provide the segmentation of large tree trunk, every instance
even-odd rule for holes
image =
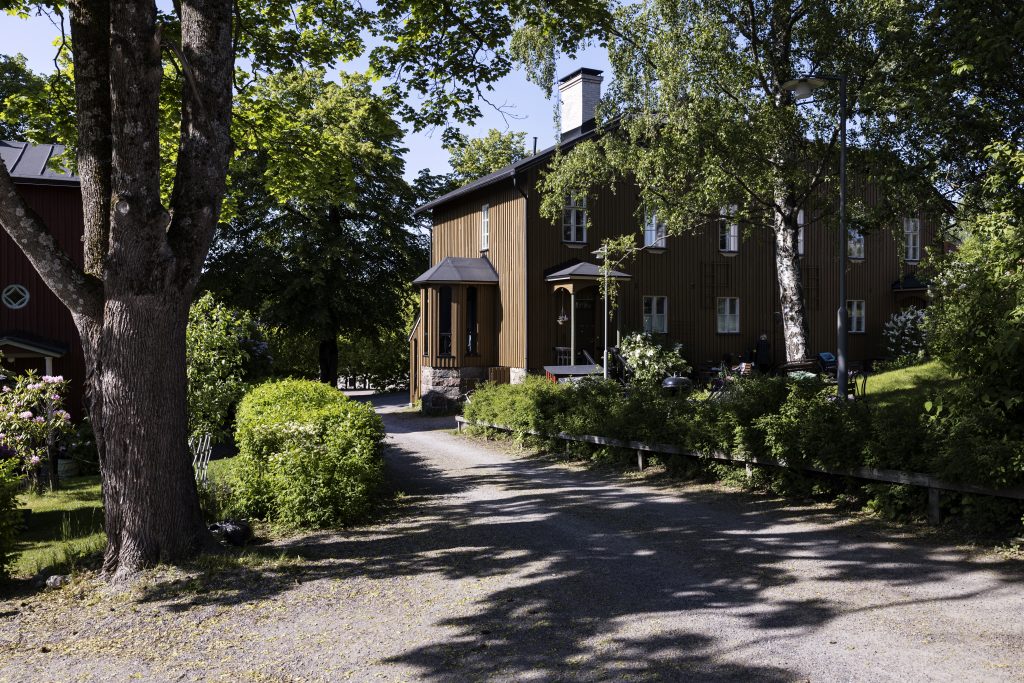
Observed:
[[[85,222],[83,268],[57,246],[43,222],[22,202],[5,168],[0,164],[0,224],[17,244],[47,285],[70,311],[79,331],[87,364],[86,401],[99,449],[108,542],[103,572],[118,579],[151,564],[183,560],[205,547],[215,547],[203,524],[187,443],[185,336],[188,309],[218,218],[230,152],[231,83],[233,64],[231,33],[232,0],[181,0],[174,5],[181,19],[180,47],[160,35],[155,3],[132,0],[72,1],[70,5],[75,64],[80,173]],[[170,212],[161,203],[158,116],[162,50],[174,53],[184,77],[180,139]]]
[[[339,352],[336,334],[323,339],[319,343],[319,359],[320,381],[337,388],[338,378]]]
[[[103,358],[102,384],[104,399],[101,420],[106,447],[103,467],[107,540],[103,571],[115,577],[158,562],[177,562],[213,545],[202,519],[187,441],[186,381],[184,344],[188,302],[178,291],[159,295],[107,300],[102,334]]]
[[[795,361],[807,358],[808,350],[806,313],[797,240],[798,228],[795,208],[783,202],[786,207],[786,213],[775,212],[773,229],[775,240],[776,271],[779,289],[784,341],[787,361]]]

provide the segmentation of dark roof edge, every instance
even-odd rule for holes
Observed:
[[[574,78],[579,75],[584,74],[582,75],[598,76],[603,74],[603,70],[583,67],[574,71],[559,79],[558,83],[564,83]]]
[[[519,161],[473,181],[442,196],[425,203],[416,208],[412,214],[418,215],[478,190],[515,176],[518,172],[542,163],[552,156],[559,147],[565,149],[593,136],[596,131],[596,125],[591,121],[587,121],[582,127],[569,131],[563,135],[559,144],[549,147]]]

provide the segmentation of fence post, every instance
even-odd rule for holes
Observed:
[[[929,524],[937,525],[941,524],[940,489],[934,488],[928,488],[928,518]]]
[[[637,449],[638,469],[643,472],[645,466],[644,459],[643,451]]]
[[[753,467],[748,461],[745,465],[745,469],[746,477],[748,482],[752,480],[753,476]]]

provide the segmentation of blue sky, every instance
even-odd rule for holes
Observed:
[[[490,128],[527,132],[527,146],[532,145],[532,136],[538,136],[538,149],[554,144],[553,99],[545,99],[545,94],[539,87],[527,81],[523,73],[515,72],[493,84],[493,91],[487,96],[495,105],[509,105],[507,118],[486,104],[481,104],[483,115],[476,125],[465,130],[471,136],[483,135]],[[25,20],[0,13],[0,52],[7,54],[23,53],[34,72],[50,72],[54,69],[53,60],[56,50],[52,43],[61,33],[47,17],[32,17]],[[441,147],[439,130],[407,135],[407,177],[413,177],[420,168],[428,168],[436,173],[449,171],[446,154]],[[605,78],[610,79],[610,68],[605,49],[595,46],[587,49],[574,59],[559,60],[557,75],[563,75],[583,66],[605,70]],[[356,70],[364,65],[340,65],[342,70]]]

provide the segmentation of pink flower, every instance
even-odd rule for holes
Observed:
[[[67,411],[61,410],[59,410],[54,413],[61,418],[66,421],[70,420],[70,415]]]
[[[37,455],[33,455],[30,460],[30,464],[34,466],[39,464],[41,460],[39,456]]]
[[[41,416],[37,416],[32,420],[36,423],[43,423],[45,422],[45,418]]]
[[[34,414],[30,411],[24,411],[18,414],[18,416],[23,419],[32,419]]]
[[[54,376],[45,375],[41,378],[44,383],[53,384],[59,383],[64,381],[64,377],[60,375]]]
[[[44,385],[41,383],[35,383],[28,385],[27,389],[33,390],[37,390],[42,389]]]
[[[8,393],[12,391],[11,390],[10,386],[4,385],[2,389],[2,390],[4,393]]]

